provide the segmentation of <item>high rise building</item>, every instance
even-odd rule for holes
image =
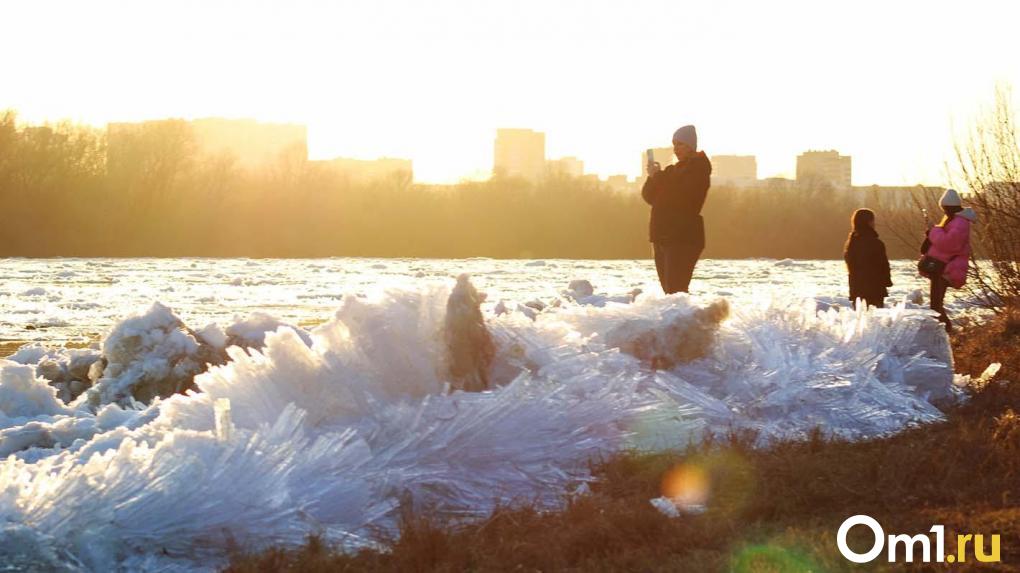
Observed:
[[[566,157],[547,161],[547,170],[550,175],[556,175],[576,178],[584,175],[584,162],[574,157]]]
[[[830,150],[828,151],[808,151],[798,156],[796,178],[799,183],[810,183],[819,181],[831,184],[834,189],[849,189],[851,185],[851,156],[842,156],[836,151]]]
[[[124,183],[135,182],[144,177],[155,177],[165,180],[179,168],[194,158],[197,147],[191,122],[181,119],[164,119],[130,123],[108,123],[107,128],[106,173],[114,180]]]
[[[494,154],[493,175],[520,177],[535,181],[544,175],[546,167],[545,150],[545,134],[528,129],[510,129],[505,128],[497,130],[494,146]]]
[[[738,187],[746,187],[757,183],[757,165],[755,156],[719,155],[713,155],[711,159],[712,167],[712,184],[718,186],[726,185]]]
[[[661,148],[652,148],[654,161],[658,162],[663,169],[667,166],[675,162],[675,156],[673,147],[663,147]],[[647,177],[647,154],[644,150],[641,155],[641,178]]]
[[[235,157],[238,165],[246,169],[255,169],[269,165],[283,158],[300,162],[307,162],[307,126],[297,124],[264,123],[251,119],[204,118],[195,120],[191,122],[197,144],[201,151],[210,154],[225,154]]]
[[[606,180],[606,185],[611,189],[615,191],[625,192],[631,190],[635,184],[629,180],[627,176],[623,174],[614,175],[608,176]]]

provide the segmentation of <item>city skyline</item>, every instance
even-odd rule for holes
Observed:
[[[206,122],[221,122],[256,123],[264,125],[299,127],[307,133],[307,161],[325,163],[342,160],[354,162],[369,162],[383,160],[401,160],[414,161],[417,167],[419,160],[412,156],[372,155],[364,153],[324,154],[312,146],[314,127],[300,122],[273,121],[250,117],[205,116],[192,118],[178,117],[162,117],[146,118],[133,121],[115,121],[100,125],[75,121],[70,118],[46,118],[30,122],[18,109],[6,108],[18,113],[19,123],[25,127],[69,121],[107,130],[112,126],[139,124],[175,120],[181,120],[197,125]],[[569,160],[584,164],[584,175],[597,175],[599,179],[604,181],[624,175],[631,180],[644,178],[644,168],[632,168],[615,172],[591,171],[587,168],[592,163],[575,151],[561,149],[562,153],[551,155],[546,151],[545,162],[549,163]],[[802,155],[827,151],[843,151],[834,149],[803,147],[781,161],[790,164],[789,168],[779,172],[764,172],[762,167],[756,165],[757,180],[778,179],[796,180],[798,171],[797,161]],[[463,181],[483,181],[489,179],[497,165],[495,159],[490,159],[488,164],[474,167],[460,176],[450,179],[421,178],[416,166],[415,173],[415,182],[427,184],[451,184]],[[945,185],[944,179],[936,180],[902,181],[895,183],[876,181],[860,181],[855,160],[853,186],[885,185],[890,186],[915,185]],[[715,153],[699,145],[700,150],[705,152],[709,157],[718,156],[729,158],[749,158],[757,162],[762,156],[754,150],[741,149],[728,153]],[[496,127],[491,130],[489,142],[501,131],[527,131],[542,135],[548,140],[548,133],[527,127]],[[672,155],[672,147],[645,147],[640,148],[643,157],[645,149],[656,149],[656,159],[662,162],[661,156]],[[480,145],[487,150],[490,158],[493,154],[492,146]],[[633,165],[634,153],[632,149],[629,154]]]
[[[134,144],[147,145],[160,137],[183,138],[191,141],[200,154],[220,158],[232,158],[235,165],[244,170],[254,170],[273,165],[282,159],[305,162],[345,173],[350,181],[364,183],[397,176],[409,183],[449,185],[445,183],[416,180],[412,158],[377,157],[357,158],[338,156],[322,159],[313,158],[308,150],[307,126],[302,124],[261,122],[252,118],[229,118],[214,117],[189,120],[171,118],[106,124],[106,143],[107,171],[130,169]],[[573,177],[602,182],[617,190],[631,189],[646,177],[646,150],[641,151],[641,173],[635,177],[620,173],[606,175],[586,172],[583,160],[575,156],[549,157],[545,149],[546,133],[526,128],[496,128],[493,143],[493,162],[489,174],[475,181],[483,181],[495,176],[519,177],[536,182],[546,176]],[[803,183],[827,183],[835,189],[846,190],[852,187],[880,187],[878,183],[852,183],[851,157],[836,150],[805,150],[796,156],[796,172],[794,176],[759,176],[756,154],[710,154],[713,164],[712,180],[715,185],[746,187],[776,180]],[[675,161],[672,147],[651,148],[656,162],[665,166]],[[50,127],[23,125],[20,130],[51,129]],[[901,189],[905,186],[882,186]],[[186,126],[187,132],[179,131]]]
[[[414,180],[413,159],[385,157],[360,159],[339,156],[325,159],[313,159],[308,152],[306,125],[260,122],[251,118],[202,118],[191,120],[165,118],[132,123],[124,122],[106,124],[106,172],[131,172],[138,159],[134,147],[147,147],[160,140],[193,147],[200,155],[231,161],[236,167],[249,172],[295,160],[327,168],[347,175],[349,181],[364,183],[397,176],[407,182],[428,183]],[[496,130],[493,146],[493,164],[490,177],[521,177],[535,182],[547,176],[582,178],[609,184],[610,188],[624,190],[646,177],[646,152],[641,153],[642,174],[633,179],[625,174],[600,175],[585,172],[584,161],[574,156],[548,157],[545,152],[545,134],[531,129],[501,128]],[[851,187],[850,156],[840,156],[837,150],[821,151],[808,150],[797,156],[797,181],[827,182],[839,190]],[[723,185],[745,187],[780,177],[758,178],[756,155],[713,155],[713,182]],[[664,166],[674,163],[673,147],[651,148],[657,161]],[[49,126],[21,126],[20,131],[54,129]]]
[[[952,142],[990,101],[997,83],[1020,85],[1020,67],[1015,66],[1012,23],[1020,19],[1020,5],[979,1],[963,12],[955,3],[857,3],[854,8],[810,2],[723,4],[652,0],[630,4],[526,1],[511,3],[441,1],[424,5],[408,1],[259,3],[183,2],[167,11],[154,4],[111,0],[86,3],[44,1],[8,5],[0,49],[10,55],[0,108],[17,109],[27,123],[66,118],[91,125],[162,118],[241,117],[308,125],[310,158],[415,157],[417,178],[430,183],[485,178],[491,169],[491,148],[483,144],[496,128],[524,126],[546,133],[549,157],[578,156],[591,173],[638,175],[632,150],[668,145],[673,129],[688,122],[698,126],[702,148],[710,154],[756,153],[761,177],[794,176],[796,155],[805,149],[837,149],[853,157],[857,182],[882,184],[945,183],[944,163],[952,160]]]

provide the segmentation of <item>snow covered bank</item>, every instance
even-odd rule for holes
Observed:
[[[331,320],[308,332],[262,317],[244,324],[191,331],[165,306],[117,324],[99,350],[89,351],[89,389],[66,405],[44,373],[72,371],[70,354],[36,349],[0,365],[0,452],[9,455],[0,468],[0,516],[8,526],[0,532],[0,556],[14,542],[46,559],[89,570],[215,567],[229,545],[297,544],[311,531],[354,547],[366,543],[371,527],[393,528],[397,506],[408,502],[451,515],[480,516],[500,501],[528,500],[555,507],[564,493],[588,480],[588,459],[625,448],[678,448],[705,433],[745,428],[758,431],[762,440],[802,435],[814,428],[854,438],[883,434],[943,417],[932,402],[953,396],[951,357],[945,334],[926,312],[901,308],[865,312],[834,306],[819,313],[815,299],[767,299],[740,302],[635,295],[615,302],[576,282],[565,297],[539,308],[511,303],[483,316],[490,357],[473,314],[483,298],[466,281],[454,291],[447,285],[384,292],[373,298],[345,296]],[[481,367],[490,392],[450,391]],[[248,349],[228,345],[230,339],[252,341]],[[59,368],[40,368],[44,356]],[[197,392],[172,393],[193,384]]]

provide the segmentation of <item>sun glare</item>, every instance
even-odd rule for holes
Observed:
[[[310,157],[411,158],[421,182],[446,182],[487,177],[492,169],[491,141],[497,127],[527,127],[547,133],[549,157],[579,157],[588,173],[639,175],[638,151],[665,144],[676,125],[696,123],[709,153],[757,155],[760,176],[792,175],[796,155],[807,149],[836,149],[854,156],[854,184],[944,183],[943,163],[951,151],[951,123],[973,112],[975,102],[999,82],[1019,82],[1009,27],[1020,15],[1015,3],[962,11],[952,3],[861,3],[853,8],[796,2],[773,5],[652,1],[637,4],[572,2],[390,2],[227,3],[222,1],[157,4],[120,1],[18,3],[5,8],[9,25],[0,39],[9,70],[1,104],[18,110],[27,122],[68,118],[93,124],[170,117],[243,117],[308,125]]]

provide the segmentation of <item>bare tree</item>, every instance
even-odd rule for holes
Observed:
[[[970,271],[972,289],[983,304],[994,309],[1020,304],[1020,156],[1010,87],[1000,86],[996,91],[994,107],[985,113],[972,127],[966,138],[954,147],[961,181],[970,191],[969,202],[978,213],[979,219],[974,238],[975,256]]]
[[[909,190],[909,197],[905,207],[885,212],[879,222],[880,226],[887,230],[904,251],[920,254],[920,247],[923,240],[927,225],[936,221],[929,218],[940,216],[939,199],[945,188],[919,185]]]

